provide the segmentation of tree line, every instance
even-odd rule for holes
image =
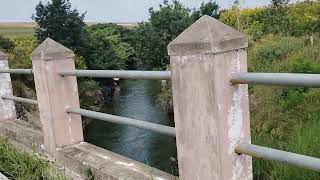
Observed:
[[[53,0],[44,5],[41,1],[36,7],[36,12],[32,17],[34,21],[39,25],[36,28],[36,35],[38,42],[42,42],[45,38],[49,37],[57,41],[65,46],[74,50],[78,56],[81,56],[89,69],[126,69],[130,63],[133,63],[138,61],[143,63],[146,68],[153,69],[151,68],[161,69],[165,68],[169,61],[166,51],[167,44],[200,17],[206,14],[216,18],[220,17],[219,6],[216,2],[210,1],[207,3],[202,3],[200,8],[191,10],[187,8],[179,1],[175,0],[170,3],[166,0],[159,6],[159,9],[150,8],[149,11],[150,16],[149,21],[140,23],[137,27],[131,28],[127,28],[110,23],[87,26],[84,21],[85,13],[81,13],[77,10],[72,8],[69,0]]]
[[[239,6],[239,1],[235,0],[234,5],[229,9],[221,9],[219,5],[214,1],[202,2],[199,8],[190,9],[177,0],[170,1],[166,0],[156,8],[150,8],[148,21],[139,23],[138,26],[129,28],[110,23],[100,24],[89,26],[84,22],[86,13],[80,13],[77,9],[73,9],[69,0],[52,0],[44,4],[41,2],[36,6],[35,11],[31,18],[39,25],[35,28],[35,38],[23,38],[12,41],[6,38],[0,37],[0,48],[7,49],[10,53],[10,65],[14,68],[31,68],[31,62],[29,55],[36,46],[48,37],[52,38],[67,47],[73,50],[76,54],[75,62],[78,69],[103,69],[107,70],[122,69],[128,69],[133,64],[141,64],[144,69],[153,70],[163,70],[168,68],[169,61],[169,57],[167,53],[167,45],[184,30],[203,15],[209,15],[239,30],[248,34],[250,39],[250,44],[257,42],[270,34],[275,34],[287,36],[298,36],[311,35],[320,31],[320,0],[308,0],[290,5],[288,0],[271,0],[271,4],[265,7],[249,9],[241,9]],[[80,79],[79,88],[81,95],[86,94],[91,91],[87,90],[101,89],[98,82],[86,79]],[[160,98],[166,109],[170,109],[171,105],[171,100],[170,83]],[[23,76],[21,82],[28,82]]]
[[[167,54],[167,45],[185,29],[202,16],[207,15],[211,16],[239,30],[247,33],[253,41],[257,41],[264,36],[268,34],[279,34],[297,36],[312,34],[320,31],[320,0],[313,1],[309,0],[290,5],[288,0],[271,0],[271,5],[262,8],[246,9],[239,9],[239,0],[235,0],[234,5],[229,9],[221,9],[219,5],[214,1],[210,1],[206,3],[202,2],[199,8],[189,9],[177,0],[170,2],[166,0],[156,8],[149,8],[149,21],[139,23],[137,27],[129,28],[116,25],[111,23],[88,26],[84,21],[86,13],[80,13],[77,9],[73,9],[69,0],[52,0],[45,4],[41,2],[36,6],[35,11],[31,18],[39,25],[35,28],[35,36],[40,44],[45,38],[49,37],[55,40],[76,52],[79,61],[89,69],[127,69],[130,64],[138,62],[142,63],[145,68],[150,69],[166,69],[169,62],[169,58]],[[0,42],[6,49],[13,49],[13,44],[9,42],[5,39],[1,37]]]

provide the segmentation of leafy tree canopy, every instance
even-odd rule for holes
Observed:
[[[217,19],[219,19],[220,15],[219,5],[214,1],[210,0],[210,1],[206,3],[204,2],[201,3],[200,9],[196,10],[193,11],[192,14],[193,19],[196,20],[203,16],[204,15],[208,15]]]
[[[153,68],[161,69],[165,68],[168,63],[169,65],[169,58],[167,54],[167,45],[176,37],[189,26],[190,26],[193,21],[192,17],[190,15],[190,9],[183,6],[179,1],[175,0],[170,3],[168,1],[164,1],[159,7],[159,9],[150,8],[149,11],[150,15],[149,22],[140,24],[140,25],[136,30],[137,35],[136,40],[139,44],[137,52],[143,63]]]
[[[287,7],[290,1],[291,0],[272,0],[271,3],[272,1],[272,6],[279,8],[283,7]]]
[[[86,28],[85,33],[84,40],[86,43],[85,49],[86,48],[85,58],[89,69],[106,69],[110,70],[117,69],[125,69],[127,65],[128,58],[134,53],[132,46],[124,41],[127,37],[123,34],[126,30],[119,26],[114,24],[98,24],[100,25],[95,25]]]
[[[81,34],[85,25],[84,21],[85,13],[81,14],[76,9],[72,9],[69,0],[53,0],[44,5],[41,1],[36,7],[36,13],[31,16],[33,20],[38,23],[38,25],[35,30],[36,30],[36,37],[40,43],[48,37],[49,37],[69,48],[80,51],[82,45],[81,38]]]

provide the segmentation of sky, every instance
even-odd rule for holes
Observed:
[[[72,4],[73,8],[77,8],[81,12],[87,12],[85,22],[138,22],[144,21],[148,19],[148,9],[151,7],[157,7],[164,0],[69,0]],[[39,2],[39,0],[0,0],[0,22],[32,22],[31,16],[34,12],[35,7]],[[244,7],[254,7],[268,5],[271,0],[240,0],[241,6]],[[180,0],[183,4],[190,8],[199,7],[202,1],[209,1],[207,0]],[[227,8],[231,6],[234,0],[215,0],[222,8]],[[49,0],[42,0],[43,2],[47,2]]]

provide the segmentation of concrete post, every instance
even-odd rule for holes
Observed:
[[[236,154],[234,150],[238,142],[243,142],[250,143],[250,130],[248,100],[248,92],[247,85],[241,85],[231,86],[230,79],[233,72],[247,72],[247,58],[246,49],[248,42],[245,35],[220,22],[209,16],[203,16],[169,44],[168,49],[171,61],[174,109],[177,138],[178,161],[181,180],[201,180],[205,179],[216,180],[248,180],[252,179],[252,161],[250,157]]]
[[[8,95],[12,96],[14,94],[13,93],[10,74],[6,73],[0,73],[0,121],[15,120],[16,118],[16,111],[14,102],[9,100],[5,100],[1,98],[4,95]],[[0,69],[9,69],[8,62],[8,56],[4,53],[0,51]]]
[[[33,69],[38,103],[44,138],[45,148],[47,152],[54,155],[57,149],[70,145],[76,144],[83,141],[83,136],[81,116],[74,114],[69,114],[64,110],[69,106],[79,108],[79,98],[76,77],[61,77],[58,73],[62,71],[71,71],[75,69],[74,58],[73,60],[74,55],[73,51],[65,47],[49,38],[47,38],[31,55],[33,65]]]

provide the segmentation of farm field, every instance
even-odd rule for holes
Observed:
[[[0,21],[0,35],[3,36],[7,37],[11,39],[12,39],[29,36],[33,36],[34,32],[34,28],[36,24],[31,22],[19,22],[1,23]]]
[[[0,36],[4,36],[10,38],[10,39],[14,39],[18,38],[25,37],[33,36],[35,32],[34,29],[34,28],[36,25],[36,23],[32,22],[0,22]],[[130,28],[137,26],[139,24],[135,23],[126,22],[124,23],[116,23],[116,24]],[[99,23],[96,22],[87,22],[88,27],[89,26],[94,25]]]

